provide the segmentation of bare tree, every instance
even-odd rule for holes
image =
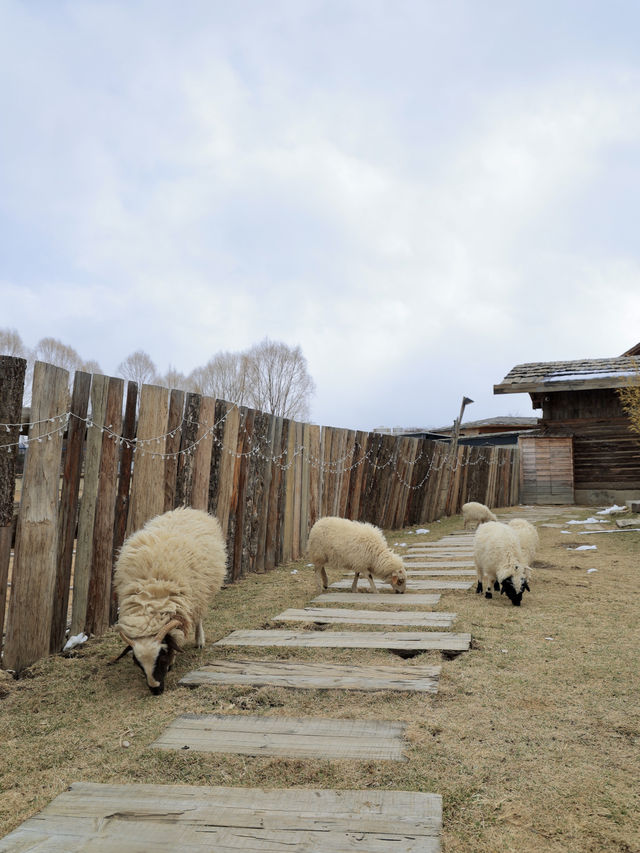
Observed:
[[[247,403],[247,359],[246,354],[241,353],[221,352],[213,356],[205,366],[197,368],[190,374],[189,379],[194,390],[198,393],[243,405]]]
[[[74,348],[52,337],[45,337],[38,342],[34,350],[34,359],[52,364],[67,370],[72,374],[74,371],[82,368],[82,359]]]
[[[171,365],[170,364],[167,372],[162,376],[158,377],[158,382],[162,385],[170,389],[178,389],[186,391],[192,390],[192,384],[189,377],[186,376]]]
[[[302,420],[308,419],[310,410],[310,399],[315,390],[315,384],[308,372],[306,360],[299,346],[291,348],[282,342],[275,342],[265,338],[262,342],[250,348],[246,353],[248,364],[248,402],[252,407],[280,416]]]
[[[87,361],[83,361],[79,369],[87,373],[96,374],[102,374],[103,372],[99,364],[96,360],[89,360]]]
[[[118,365],[117,371],[119,375],[128,380],[133,381],[141,385],[145,383],[149,384],[158,381],[158,376],[156,367],[150,356],[142,350],[138,350],[130,355]]]
[[[0,354],[23,358],[28,358],[29,352],[22,340],[20,335],[16,329],[8,328],[2,328],[0,331]]]

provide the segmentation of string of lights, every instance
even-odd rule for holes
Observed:
[[[87,429],[97,429],[120,446],[129,449],[135,454],[166,460],[195,454],[200,444],[209,438],[223,452],[237,459],[251,457],[256,457],[285,471],[289,470],[299,456],[303,455],[309,465],[324,474],[340,476],[349,473],[366,462],[377,472],[392,467],[396,476],[405,487],[413,490],[421,488],[433,472],[438,473],[445,467],[455,473],[459,467],[474,466],[491,461],[487,455],[480,454],[463,462],[458,456],[452,460],[446,452],[438,460],[433,453],[426,471],[418,483],[412,484],[407,481],[403,471],[407,468],[413,469],[424,457],[426,452],[423,448],[415,459],[411,459],[393,450],[385,461],[378,460],[376,454],[380,448],[375,446],[365,447],[358,440],[354,441],[353,449],[337,459],[326,460],[304,444],[296,443],[290,454],[287,447],[277,454],[265,451],[271,443],[267,432],[260,436],[246,434],[243,441],[249,449],[238,451],[225,445],[225,441],[216,434],[219,428],[237,405],[233,404],[213,425],[187,419],[171,431],[147,438],[129,438],[116,431],[111,424],[96,424],[91,416],[83,418],[70,411],[48,418],[26,423],[0,423],[0,433],[26,428],[39,434],[31,436],[21,436],[17,441],[0,444],[0,451],[10,452],[17,447],[27,448],[32,443],[52,440],[54,436],[66,430],[71,418],[85,423]],[[201,434],[187,446],[174,451],[166,451],[166,439],[175,438],[185,425],[195,427]],[[48,423],[57,425],[45,433],[34,429]],[[496,460],[499,468],[509,461],[505,458]]]

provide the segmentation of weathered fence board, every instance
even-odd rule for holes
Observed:
[[[323,663],[306,663],[291,661],[265,660],[217,660],[208,663],[196,671],[189,673],[180,680],[179,684],[190,687],[223,684],[286,687],[300,689],[341,689],[370,691],[377,690],[398,690],[436,693],[441,668],[437,666],[352,666]]]
[[[123,396],[124,384],[122,379],[108,377],[104,424],[109,428],[102,435],[102,444],[98,476],[98,487],[96,497],[90,576],[87,600],[87,609],[84,630],[87,634],[101,635],[110,624],[111,583],[114,559],[113,548],[113,538],[117,485],[119,446],[112,436],[121,434]]]
[[[3,634],[5,614],[8,574],[12,544],[15,488],[16,481],[15,470],[18,451],[18,442],[20,430],[22,401],[26,368],[26,360],[7,356],[0,356],[0,422],[3,426],[0,435],[0,489],[0,641]]]
[[[168,390],[159,386],[143,385],[141,389],[134,470],[131,488],[131,495],[127,528],[127,536],[140,529],[148,520],[164,511],[164,483],[166,440],[168,425]]]
[[[257,756],[278,756],[305,759],[394,760],[407,761],[403,748],[403,736],[406,727],[404,723],[368,720],[345,720],[324,718],[265,717],[248,715],[198,714],[182,714],[151,744],[152,749],[179,750],[187,749],[199,752],[228,753]]]
[[[68,371],[37,361],[34,370],[28,452],[26,456],[17,531],[4,653],[4,667],[19,672],[49,653],[58,547],[58,502],[63,433],[51,420],[66,411],[69,375]]]
[[[213,398],[204,396],[201,400],[195,451],[193,455],[192,490],[190,505],[194,508],[207,511],[209,502],[209,483],[213,443],[212,429],[215,423],[215,414],[216,402]]]
[[[297,850],[307,853],[388,853],[391,849],[409,853],[439,853],[442,824],[442,799],[435,794],[369,789],[361,791],[295,788],[275,790],[142,784],[117,785],[77,782],[57,797],[44,809],[0,841],[0,853],[38,849],[60,853],[71,850],[98,853],[147,853],[152,850],[158,853],[203,853],[214,850],[223,853],[240,850],[256,853],[260,851]]]

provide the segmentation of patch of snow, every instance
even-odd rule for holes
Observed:
[[[597,546],[593,545],[583,545],[573,548],[570,547],[566,550],[580,551],[593,550],[597,550]]]
[[[429,533],[429,530],[427,529],[426,529],[423,528],[415,530],[416,534],[425,534]]]
[[[570,525],[581,524],[607,523],[605,519],[597,519],[593,517],[583,520],[570,520],[565,523]]]
[[[298,570],[292,570],[291,573],[293,575],[297,574],[298,572]]]
[[[556,373],[548,374],[543,377],[543,381],[548,382],[578,381],[588,379],[611,378],[634,376],[638,372],[631,370],[629,371],[601,371],[570,373]]]
[[[614,505],[610,507],[597,512],[596,515],[605,515],[626,510],[626,506],[620,506]]]
[[[591,568],[587,570],[587,573],[591,573],[596,572],[599,570],[596,568]]]

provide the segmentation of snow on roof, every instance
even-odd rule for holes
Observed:
[[[637,358],[629,356],[607,359],[590,359],[560,362],[541,362],[517,365],[507,375],[500,384],[494,386],[494,394],[508,393],[539,392],[546,390],[601,388],[610,388],[621,387],[628,384],[630,378],[636,375],[640,376],[640,364]]]

